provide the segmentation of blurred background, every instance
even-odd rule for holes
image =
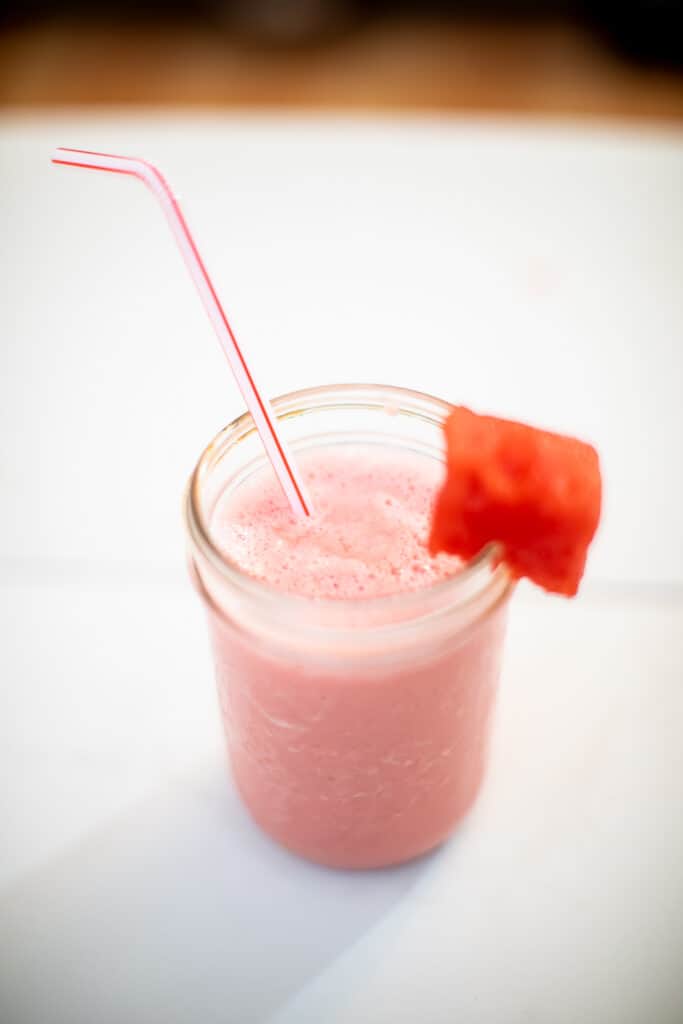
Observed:
[[[680,1024],[683,1019],[683,552],[681,468],[683,352],[683,0],[0,0],[0,651],[0,1024],[253,1024],[543,1021],[547,1024]],[[203,614],[187,577],[180,496],[200,450],[244,406],[158,208],[139,183],[50,165],[55,145],[145,156],[169,175],[260,387],[267,396],[328,382],[382,380],[589,439],[599,449],[605,476],[604,516],[579,602],[566,603],[520,588],[511,619],[489,781],[477,815],[441,853],[402,872],[367,875],[317,871],[275,848],[250,824],[227,777]]]
[[[8,0],[0,17],[0,104],[5,107],[86,104],[202,105],[287,108],[509,112],[649,118],[681,121],[683,107],[683,0],[388,0],[73,0]]]

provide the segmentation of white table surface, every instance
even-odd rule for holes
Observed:
[[[593,1022],[677,1024],[683,1017],[683,570],[683,404],[683,135],[663,132],[433,119],[422,121],[71,115],[0,118],[0,484],[0,817],[0,1018],[5,1022],[349,1024]],[[604,520],[581,597],[573,604],[520,589],[512,614],[489,776],[478,806],[453,841],[429,859],[394,871],[354,874],[317,869],[277,849],[248,822],[226,774],[202,614],[185,576],[179,503],[186,476],[203,444],[242,406],[158,209],[139,183],[49,166],[53,144],[138,153],[159,162],[177,188],[233,321],[268,393],[337,380],[379,380],[421,388],[473,406],[587,436],[602,452],[606,489]]]

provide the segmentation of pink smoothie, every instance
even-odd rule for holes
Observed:
[[[281,844],[315,861],[341,867],[370,867],[402,862],[442,843],[472,804],[482,780],[492,704],[496,688],[504,622],[504,600],[473,620],[445,629],[403,634],[400,626],[393,631],[397,639],[379,639],[376,648],[355,650],[346,642],[322,651],[302,634],[272,643],[214,607],[210,615],[220,700],[234,777],[252,817]],[[218,500],[209,525],[213,540],[224,556],[245,573],[281,591],[284,602],[293,594],[310,601],[311,619],[320,600],[337,601],[371,624],[381,597],[412,594],[411,616],[428,611],[435,584],[443,587],[460,572],[460,563],[450,556],[430,557],[426,547],[431,509],[443,470],[438,461],[416,453],[367,444],[327,446],[299,454],[298,460],[311,494],[316,517],[302,522],[292,516],[270,470],[264,468]],[[396,622],[404,621],[405,609],[396,607]]]
[[[451,555],[430,556],[426,546],[434,496],[444,471],[436,460],[374,445],[337,445],[302,453],[297,460],[308,486],[316,515],[301,520],[294,517],[271,471],[263,471],[241,488],[236,496],[228,494],[215,508],[211,528],[221,550],[247,573],[284,591],[309,597],[358,600],[418,590],[455,574],[462,563]]]

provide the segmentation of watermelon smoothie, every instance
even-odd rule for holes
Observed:
[[[451,555],[430,556],[427,546],[432,506],[443,476],[442,425],[450,407],[438,400],[400,389],[365,386],[324,387],[283,397],[274,403],[313,499],[313,519],[296,520],[261,453],[251,418],[245,415],[220,434],[201,457],[188,490],[186,506],[191,570],[207,608],[221,710],[234,781],[255,822],[285,847],[321,864],[348,868],[378,867],[410,860],[445,840],[472,804],[481,786],[500,663],[510,580],[489,549],[465,566]]]

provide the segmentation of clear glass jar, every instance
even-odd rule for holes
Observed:
[[[221,709],[233,775],[246,806],[262,828],[283,845],[312,860],[332,866],[362,868],[403,862],[431,849],[447,837],[474,801],[482,781],[505,628],[505,611],[512,583],[490,547],[452,577],[417,591],[366,599],[318,599],[285,593],[247,575],[218,550],[208,526],[217,501],[264,464],[265,457],[251,417],[247,413],[224,429],[204,451],[191,479],[185,505],[191,574],[207,609]],[[339,385],[294,392],[272,403],[292,451],[328,444],[373,444],[415,453],[416,458],[444,459],[443,422],[451,408],[443,401],[406,389],[369,385]]]

